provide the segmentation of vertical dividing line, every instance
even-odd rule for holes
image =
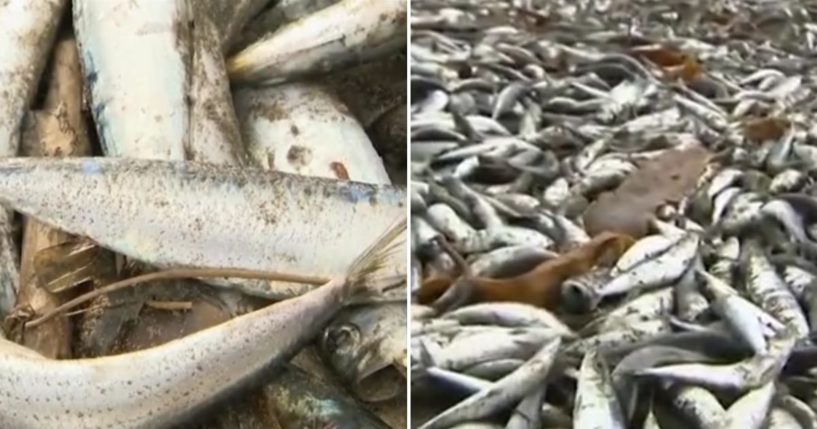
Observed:
[[[407,7],[406,32],[407,36],[406,57],[406,100],[407,104],[406,115],[406,142],[407,148],[406,152],[407,192],[406,214],[408,221],[405,245],[407,286],[406,291],[407,295],[406,340],[407,365],[406,372],[406,415],[407,429],[412,427],[412,415],[411,408],[412,400],[411,383],[412,377],[411,366],[411,332],[410,328],[412,319],[411,308],[411,279],[412,273],[411,256],[412,223],[410,219],[411,214],[410,199],[412,182],[411,165],[411,141],[410,137],[411,125],[411,44],[412,40],[411,27],[412,17],[411,0],[404,0],[408,3]]]

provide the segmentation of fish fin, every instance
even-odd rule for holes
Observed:
[[[407,229],[407,217],[403,218],[394,224],[371,245],[354,260],[347,272],[346,278],[347,296],[363,293],[380,294],[384,285],[388,283],[374,275],[384,267],[390,255],[394,252],[404,248],[403,240],[395,241],[395,239]]]

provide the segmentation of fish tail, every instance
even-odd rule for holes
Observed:
[[[346,276],[346,297],[368,294],[376,295],[382,292],[385,284],[394,277],[381,278],[375,274],[384,268],[391,254],[404,248],[404,240],[394,241],[407,229],[407,217],[402,218],[391,226],[370,246],[357,257],[351,264]]]

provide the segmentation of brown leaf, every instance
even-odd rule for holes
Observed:
[[[744,136],[748,139],[760,142],[767,140],[776,140],[782,137],[791,124],[787,119],[776,117],[766,117],[748,120],[744,125]]]

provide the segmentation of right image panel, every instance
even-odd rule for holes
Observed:
[[[463,428],[745,428],[814,427],[817,422],[817,376],[811,332],[817,320],[817,188],[813,179],[817,161],[813,67],[817,9],[802,2],[749,1],[669,4],[653,1],[461,1],[413,0],[411,23],[411,343],[411,427],[426,429]]]

